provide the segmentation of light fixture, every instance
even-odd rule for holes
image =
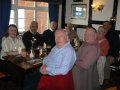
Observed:
[[[116,16],[112,16],[110,19],[110,21],[114,21],[115,23],[116,19]]]
[[[96,12],[97,11],[102,11],[104,7],[104,5],[100,4],[92,4],[91,7],[92,5],[92,10]]]

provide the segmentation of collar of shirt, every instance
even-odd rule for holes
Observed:
[[[13,38],[9,36],[7,37],[11,40],[13,40]]]
[[[54,30],[50,28],[49,30],[53,32]]]
[[[63,47],[59,48],[56,46],[53,48],[57,49],[61,49],[65,47],[71,43],[69,42],[67,42]]]
[[[45,57],[43,61],[44,64],[48,63],[49,59],[50,61],[52,57],[52,59],[55,58],[56,56],[57,59],[56,54],[58,54],[59,53],[60,54],[59,52],[63,51],[61,52],[63,52],[68,45],[69,47],[70,43],[68,42],[61,48],[59,48],[55,46],[48,55],[48,56]],[[55,56],[55,57],[54,57],[54,56]]]
[[[32,30],[29,31],[34,35],[37,33],[32,32]]]
[[[18,38],[18,36],[14,38],[13,38],[9,36],[7,37],[11,40],[15,40],[14,41]]]

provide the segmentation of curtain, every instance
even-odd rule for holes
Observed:
[[[56,21],[58,24],[58,20],[59,10],[59,4],[49,3],[49,15],[50,23],[52,21]]]
[[[0,48],[1,46],[1,40],[4,34],[9,23],[10,16],[11,4],[11,0],[0,0]]]

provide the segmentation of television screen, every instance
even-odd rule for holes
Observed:
[[[72,8],[71,11],[72,9],[71,14],[71,18],[85,18],[86,16],[86,5],[84,4],[72,4]]]

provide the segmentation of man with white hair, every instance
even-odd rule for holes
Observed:
[[[40,71],[43,75],[41,78],[41,79],[38,85],[38,90],[74,90],[74,86],[73,81],[72,74],[71,70],[73,66],[76,59],[76,54],[73,48],[69,42],[69,40],[67,34],[64,30],[60,29],[58,30],[56,30],[55,35],[55,40],[56,44],[47,57],[45,57],[43,61],[43,65],[41,66]]]

